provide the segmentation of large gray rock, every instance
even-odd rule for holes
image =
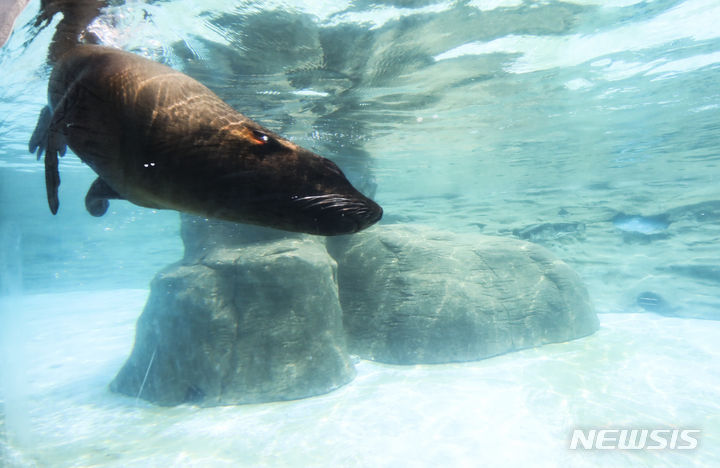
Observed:
[[[418,227],[392,225],[377,227],[356,235],[329,241],[328,246],[339,265],[338,280],[345,327],[351,352],[363,358],[398,364],[433,363],[475,360],[548,343],[565,341],[591,334],[599,328],[598,319],[590,303],[586,289],[577,274],[547,250],[537,245],[512,239],[477,235],[459,235]]]
[[[330,239],[327,246],[339,265],[328,255],[324,239],[183,216],[182,234],[186,249],[184,260],[163,270],[153,281],[150,299],[138,322],[135,348],[111,386],[113,390],[164,405],[192,402],[202,406],[284,400],[321,394],[349,382],[355,373],[347,355],[346,334],[353,352],[367,359],[404,364],[476,360],[514,350],[580,337],[596,331],[598,323],[580,279],[564,264],[538,245],[505,238],[459,235],[413,226],[382,226],[352,236]]]
[[[205,406],[295,399],[325,393],[350,381],[356,374],[347,354],[336,282],[336,265],[322,243],[309,239],[286,239],[247,245],[242,248],[214,248],[193,263],[172,265],[158,274],[152,283],[150,298],[138,322],[135,345],[130,357],[111,385],[112,390],[163,405],[171,405],[189,402]]]

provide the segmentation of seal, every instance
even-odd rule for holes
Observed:
[[[383,216],[381,207],[355,189],[334,163],[275,134],[236,111],[203,85],[185,74],[132,53],[96,45],[76,45],[62,55],[55,65],[48,86],[49,105],[43,108],[28,148],[40,158],[44,155],[47,194],[51,213],[57,214],[59,184],[58,155],[63,156],[67,146],[99,175],[88,191],[85,201],[87,210],[94,216],[101,216],[107,211],[110,199],[123,199],[143,207],[175,210],[217,219],[322,235],[351,234],[374,224]]]

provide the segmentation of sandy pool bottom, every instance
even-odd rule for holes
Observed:
[[[288,402],[215,408],[180,407],[162,408],[109,392],[108,384],[125,360],[133,344],[135,322],[147,298],[147,290],[111,290],[3,298],[0,304],[0,383],[3,412],[0,419],[0,466],[76,467],[95,466],[124,467],[339,466],[483,466],[522,467],[665,466],[704,467],[720,465],[720,322],[661,317],[650,314],[601,314],[601,331],[585,339],[514,353],[474,363],[404,367],[357,361],[358,377],[347,386],[324,396]],[[569,450],[570,434],[574,428],[687,428],[700,430],[698,449],[690,450]]]

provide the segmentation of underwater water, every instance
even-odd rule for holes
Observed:
[[[103,43],[129,50],[177,68],[205,84],[231,105],[274,131],[337,162],[354,184],[384,207],[382,224],[419,224],[451,232],[504,236],[540,243],[573,268],[586,285],[602,326],[593,336],[474,362],[442,365],[394,366],[359,360],[354,381],[327,395],[289,402],[206,408],[184,405],[168,409],[109,392],[108,386],[132,349],[135,325],[156,272],[183,257],[178,214],[112,201],[104,218],[86,214],[83,199],[96,175],[71,153],[60,160],[60,212],[53,217],[46,206],[43,166],[26,146],[47,97],[47,50],[57,18],[43,30],[32,25],[40,2],[31,1],[16,22],[15,31],[0,52],[0,242],[0,463],[9,466],[618,466],[712,466],[720,461],[720,344],[720,87],[720,4],[713,0],[616,0],[532,1],[516,0],[332,2],[172,1],[113,3],[90,27]],[[701,430],[697,449],[690,450],[569,450],[570,435],[575,428],[676,428]]]

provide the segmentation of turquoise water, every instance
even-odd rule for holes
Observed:
[[[488,0],[460,2],[407,1],[359,2],[127,2],[107,9],[91,28],[104,43],[143,54],[194,76],[252,119],[337,162],[355,184],[373,195],[386,211],[382,223],[416,223],[450,231],[515,237],[542,244],[579,272],[600,315],[602,329],[592,337],[468,364],[396,368],[361,361],[357,380],[335,393],[300,402],[217,409],[159,409],[105,391],[132,346],[132,330],[155,272],[182,257],[178,215],[113,201],[106,217],[92,218],[85,211],[83,197],[95,175],[72,154],[61,160],[60,212],[54,218],[47,209],[42,166],[25,148],[45,98],[49,70],[44,62],[54,23],[41,31],[31,26],[39,2],[30,2],[0,56],[0,250],[4,321],[3,376],[6,413],[0,445],[10,466],[112,466],[355,465],[450,465],[557,466],[710,466],[720,458],[718,408],[717,321],[720,317],[720,33],[717,1],[557,1]],[[693,452],[576,453],[566,449],[572,427],[608,426],[635,427],[652,425],[702,428],[701,446]]]

